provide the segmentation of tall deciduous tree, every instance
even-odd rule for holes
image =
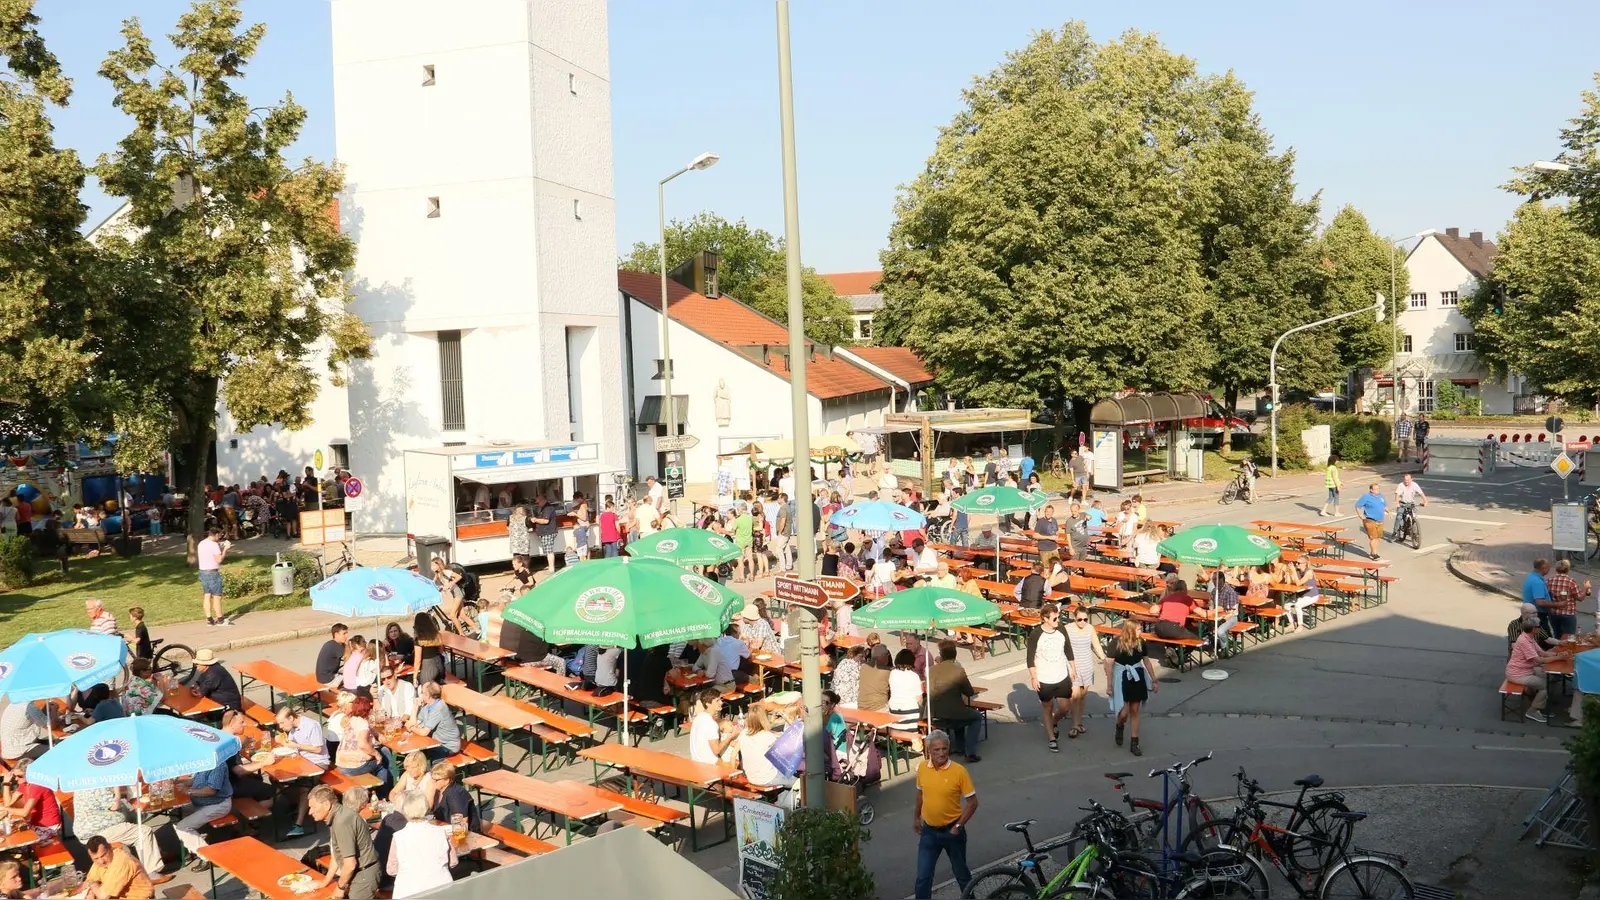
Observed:
[[[1520,372],[1546,393],[1588,406],[1600,398],[1600,237],[1588,231],[1590,223],[1585,212],[1532,202],[1520,205],[1506,231],[1498,239],[1499,250],[1492,277],[1480,282],[1474,294],[1461,300],[1461,311],[1474,325],[1474,351],[1502,379],[1510,371]]]
[[[1339,210],[1315,244],[1316,274],[1309,287],[1310,306],[1309,315],[1313,320],[1347,312],[1372,309],[1379,294],[1389,297],[1393,270],[1397,296],[1405,296],[1408,288],[1403,252],[1373,231],[1364,215],[1350,205]],[[1386,306],[1384,320],[1380,323],[1374,315],[1357,315],[1301,334],[1286,341],[1279,360],[1291,355],[1294,361],[1282,383],[1315,391],[1337,386],[1351,369],[1382,364],[1392,356],[1395,323]]]
[[[670,220],[666,233],[667,262],[670,269],[702,250],[718,253],[718,284],[721,292],[745,303],[779,322],[788,323],[786,261],[783,241],[764,229],[749,227],[743,219],[732,223],[714,213],[702,211],[688,220]],[[830,284],[808,267],[804,271],[802,285],[807,336],[815,341],[836,345],[848,344],[854,331],[849,303],[835,294]],[[659,272],[659,243],[636,242],[619,264],[632,271]]]
[[[1082,23],[1070,23],[1058,32],[1043,32],[963,93],[965,107],[941,132],[924,172],[901,192],[883,261],[885,308],[874,320],[881,340],[913,347],[937,369],[946,388],[977,403],[1058,408],[1066,398],[1100,399],[1126,387],[1161,389],[1202,387],[1216,358],[1216,347],[1202,326],[1210,309],[1206,268],[1193,229],[1195,194],[1209,182],[1198,159],[1251,124],[1248,93],[1231,75],[1201,77],[1191,60],[1168,52],[1153,36],[1133,33],[1103,45],[1092,43]]]
[[[213,447],[219,398],[242,429],[269,423],[303,428],[319,384],[310,360],[324,346],[335,374],[346,361],[368,354],[370,341],[361,322],[346,311],[345,272],[354,260],[354,243],[338,231],[334,198],[343,185],[339,170],[309,158],[294,166],[283,156],[305,122],[305,111],[289,97],[262,109],[236,89],[266,30],[261,24],[244,27],[237,0],[204,0],[180,17],[170,40],[181,56],[170,64],[162,64],[137,20],[123,23],[124,47],[111,53],[99,71],[115,88],[115,103],[135,124],[114,155],[102,156],[95,171],[108,192],[132,202],[125,229],[106,238],[101,247],[136,285],[122,314],[139,328],[126,374],[134,393],[120,418],[119,463],[131,467],[150,465],[161,448],[173,447],[181,486],[199,498]],[[191,536],[203,525],[204,503],[189,504]]]
[[[1561,153],[1558,161],[1567,167],[1558,171],[1540,171],[1531,166],[1520,169],[1518,175],[1505,187],[1513,192],[1536,197],[1566,196],[1572,199],[1571,214],[1575,222],[1590,235],[1600,237],[1600,72],[1594,75],[1596,88],[1583,91],[1580,95],[1583,109],[1560,131]]]
[[[79,197],[86,173],[75,152],[54,146],[50,107],[67,105],[71,87],[38,32],[33,0],[0,0],[0,177],[0,333],[0,421],[7,440],[27,435],[61,442],[104,428],[116,393],[111,378],[99,359],[116,326],[106,285],[96,283],[93,250],[80,233],[87,212]]]

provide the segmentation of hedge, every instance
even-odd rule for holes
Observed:
[[[1331,450],[1347,462],[1361,464],[1377,463],[1389,459],[1392,450],[1390,421],[1382,417],[1325,412],[1306,404],[1293,404],[1280,407],[1278,418],[1278,451],[1279,467],[1289,469],[1304,469],[1310,466],[1300,434],[1317,425],[1329,425]]]

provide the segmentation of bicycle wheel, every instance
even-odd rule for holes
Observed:
[[[1013,866],[987,873],[972,880],[961,895],[964,900],[982,900],[993,898],[1017,896],[1036,900],[1038,889],[1021,867]],[[1012,890],[1021,891],[1013,896]]]
[[[178,644],[166,644],[155,656],[152,663],[153,674],[167,673],[175,683],[188,685],[194,677],[196,670],[194,663],[194,653],[189,646]]]
[[[1385,860],[1370,858],[1361,858],[1348,861],[1336,867],[1323,882],[1317,897],[1323,900],[1411,900],[1416,896],[1414,886],[1398,866]]]
[[[1215,820],[1201,823],[1191,830],[1179,848],[1184,851],[1203,853],[1209,850],[1225,846],[1248,851],[1252,846],[1249,840],[1251,834],[1232,820]]]
[[[1190,883],[1198,888],[1198,892],[1179,895],[1200,898],[1236,898],[1240,900],[1269,897],[1270,881],[1265,867],[1253,856],[1234,846],[1222,846],[1204,852],[1204,862],[1194,871],[1198,878]]]
[[[1335,812],[1349,812],[1344,803],[1331,798],[1311,802],[1303,813],[1298,810],[1291,814],[1287,827],[1290,834],[1285,836],[1284,861],[1290,867],[1302,873],[1320,872],[1329,867],[1349,846],[1353,831],[1353,824],[1333,817]]]
[[[1236,481],[1230,481],[1225,488],[1220,498],[1220,502],[1225,505],[1233,503],[1238,497],[1239,491],[1239,487]]]
[[[1421,540],[1420,523],[1414,513],[1409,517],[1408,530],[1409,541],[1413,549],[1420,549]]]

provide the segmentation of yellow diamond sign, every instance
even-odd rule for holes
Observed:
[[[1577,467],[1576,463],[1573,460],[1567,453],[1561,452],[1551,461],[1550,468],[1558,474],[1561,478],[1565,479],[1570,476]]]

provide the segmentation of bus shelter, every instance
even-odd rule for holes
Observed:
[[[1205,414],[1204,402],[1197,395],[1181,393],[1136,393],[1100,401],[1092,408],[1090,418],[1092,448],[1094,455],[1093,486],[1121,491],[1125,485],[1162,477],[1200,481],[1204,478],[1203,450],[1198,436],[1183,423],[1202,419]]]

